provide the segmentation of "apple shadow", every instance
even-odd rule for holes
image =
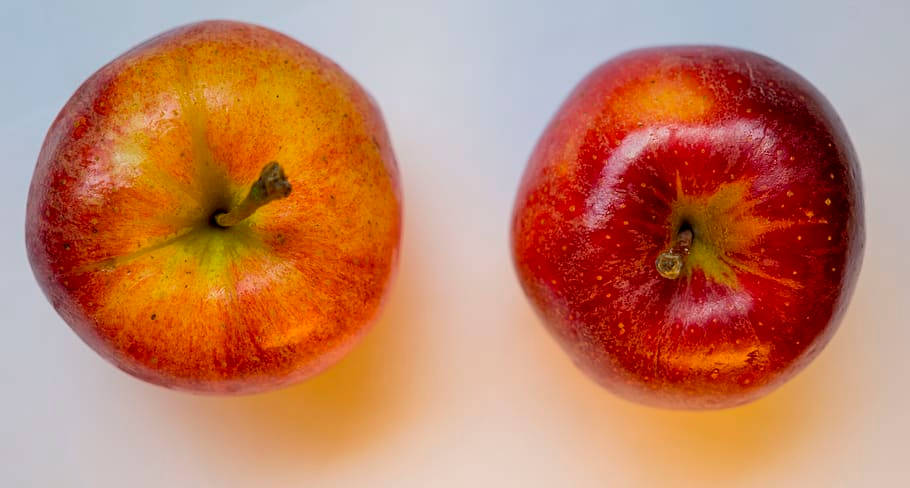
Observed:
[[[828,348],[807,368],[776,391],[747,405],[715,411],[674,411],[642,406],[619,398],[597,385],[574,366],[554,343],[547,351],[537,351],[536,355],[543,355],[541,368],[553,369],[547,374],[565,396],[573,426],[591,445],[603,445],[603,452],[619,458],[613,462],[592,466],[595,476],[608,483],[613,476],[610,471],[620,464],[645,486],[703,486],[738,486],[773,465],[788,464],[821,441],[830,426],[849,422],[850,412],[840,406],[844,391],[855,391],[860,380],[847,370],[846,348]],[[845,335],[852,325],[845,320],[837,334]],[[544,328],[535,317],[536,326]]]
[[[408,257],[407,249],[403,249],[397,275],[388,292],[387,300],[376,322],[363,340],[342,360],[322,373],[297,385],[265,394],[227,398],[185,395],[172,399],[172,408],[179,410],[176,416],[193,431],[193,435],[183,436],[201,444],[194,449],[219,464],[236,459],[255,459],[258,466],[265,464],[277,470],[299,469],[320,470],[362,450],[378,446],[403,431],[419,412],[416,386],[411,373],[415,365],[412,352],[422,333],[420,323],[421,286],[419,280],[423,267]],[[420,246],[418,242],[406,247]]]
[[[635,446],[636,461],[646,481],[674,479],[732,485],[748,480],[757,471],[774,464],[798,450],[810,447],[816,434],[823,428],[826,415],[821,411],[827,402],[818,400],[825,395],[818,383],[808,377],[795,380],[764,398],[740,407],[709,412],[689,412],[663,411],[624,404],[620,409],[628,410],[623,417],[629,420],[622,433],[627,445]]]

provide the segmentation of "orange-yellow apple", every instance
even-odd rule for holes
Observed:
[[[209,21],[176,28],[139,45],[98,70],[75,93],[52,124],[39,156],[28,196],[26,231],[27,252],[38,282],[55,309],[87,344],[122,370],[147,381],[170,388],[207,393],[251,393],[277,388],[313,376],[339,359],[361,338],[377,313],[396,263],[402,222],[398,169],[380,112],[367,93],[336,64],[293,39],[261,27],[233,22]]]
[[[557,339],[582,369],[609,389],[631,399],[657,406],[697,409],[727,407],[754,400],[784,383],[817,356],[836,330],[859,274],[864,242],[863,203],[858,161],[846,131],[830,104],[809,82],[779,63],[755,53],[730,48],[693,46],[654,48],[630,52],[600,66],[577,87],[546,130],[532,156],[518,194],[513,223],[513,254],[523,287]]]

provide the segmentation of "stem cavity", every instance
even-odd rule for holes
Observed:
[[[239,205],[227,212],[218,213],[214,217],[214,222],[219,226],[225,228],[236,225],[251,215],[260,207],[274,200],[287,197],[291,192],[291,186],[279,163],[272,161],[264,166],[257,181],[253,183],[247,196]]]

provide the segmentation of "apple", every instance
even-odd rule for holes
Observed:
[[[533,152],[517,194],[512,223],[512,253],[523,288],[550,331],[578,367],[609,390],[631,400],[659,407],[694,409],[731,407],[754,400],[779,387],[816,357],[835,332],[856,283],[864,246],[863,202],[858,161],[844,127],[830,104],[810,83],[783,65],[756,53],[724,47],[690,46],[652,48],[629,52],[600,65],[577,86],[549,124]]]
[[[127,373],[167,388],[217,394],[260,392],[291,384],[316,374],[340,359],[367,331],[379,309],[396,264],[401,228],[401,200],[398,170],[381,114],[369,95],[336,64],[293,39],[262,27],[233,22],[210,21],[179,27],[144,42],[97,71],[76,91],[50,127],[37,161],[28,196],[26,228],[27,253],[37,281],[56,311],[91,348]]]

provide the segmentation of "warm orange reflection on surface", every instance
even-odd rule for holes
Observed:
[[[855,300],[852,308],[833,341],[813,364],[779,389],[765,397],[741,407],[710,411],[674,411],[641,406],[618,398],[601,388],[574,367],[544,333],[538,334],[536,357],[543,361],[538,370],[547,376],[545,380],[556,385],[556,396],[565,395],[563,403],[570,412],[558,418],[567,422],[577,442],[570,449],[574,452],[584,451],[584,463],[592,470],[586,479],[607,482],[617,474],[608,471],[620,464],[626,479],[635,479],[644,486],[738,486],[756,478],[766,479],[769,469],[773,472],[787,471],[805,460],[812,460],[828,447],[830,432],[849,427],[855,417],[844,397],[862,390],[862,378],[849,368],[852,360],[851,345],[862,340],[861,324],[855,319],[865,307],[864,300]],[[529,311],[518,315],[531,320]]]
[[[384,308],[377,322],[362,342],[346,357],[325,372],[296,386],[266,394],[241,397],[183,397],[175,399],[177,415],[187,422],[187,429],[198,431],[189,436],[201,442],[198,451],[227,463],[254,463],[264,468],[284,471],[324,469],[336,462],[348,462],[368,447],[383,449],[382,445],[408,429],[409,422],[419,414],[417,391],[413,381],[414,351],[423,340],[420,319],[421,290],[418,278],[423,268],[411,259],[405,244],[398,274]]]

